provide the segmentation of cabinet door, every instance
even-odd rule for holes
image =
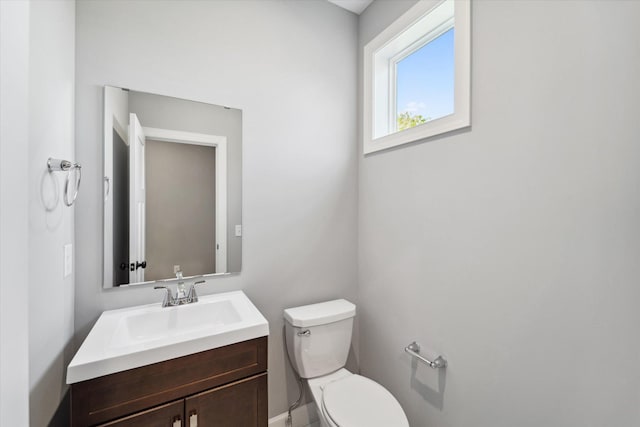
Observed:
[[[267,414],[267,373],[258,375],[201,393],[185,399],[185,406],[186,426],[191,427],[266,427],[268,423]]]
[[[179,400],[144,411],[100,425],[99,427],[184,427],[183,417],[184,400]]]

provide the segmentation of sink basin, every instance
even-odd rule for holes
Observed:
[[[146,365],[268,335],[268,322],[242,291],[236,291],[199,297],[199,302],[182,306],[162,308],[160,304],[153,304],[115,310],[105,311],[98,320],[69,365],[67,371],[67,384],[74,383]]]
[[[210,334],[218,332],[242,321],[242,318],[230,300],[222,300],[220,301],[204,301],[200,304],[191,304],[178,307],[172,307],[159,310],[155,307],[137,312],[124,315],[118,320],[118,324],[111,338],[111,346],[115,348],[128,347],[133,345],[161,340],[171,337],[178,337],[201,332]]]

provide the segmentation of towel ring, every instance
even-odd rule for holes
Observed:
[[[73,205],[78,195],[81,181],[81,165],[78,163],[73,163],[67,160],[60,159],[48,158],[47,164],[49,172],[66,171],[67,175],[65,183],[64,200],[65,205],[69,207]],[[72,171],[75,171],[76,180],[74,193],[72,198],[69,202],[69,182]]]

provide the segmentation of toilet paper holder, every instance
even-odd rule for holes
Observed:
[[[443,357],[439,355],[432,361],[419,354],[420,352],[420,345],[415,341],[406,346],[404,350],[407,353],[434,369],[445,368],[447,367],[447,361]]]

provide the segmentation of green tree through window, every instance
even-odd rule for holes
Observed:
[[[400,131],[414,127],[421,124],[425,123],[431,119],[428,117],[426,118],[419,114],[413,114],[407,111],[400,113],[397,117],[397,130]]]

